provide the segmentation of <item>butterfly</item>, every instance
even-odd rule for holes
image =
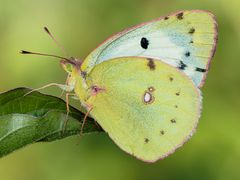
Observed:
[[[217,41],[217,23],[214,15],[209,12],[200,10],[188,10],[175,13],[132,27],[114,35],[101,44],[86,57],[83,61],[73,58],[62,58],[61,63],[62,67],[68,74],[66,85],[52,84],[58,86],[66,91],[69,96],[71,93],[80,101],[82,106],[87,109],[87,114],[95,119],[115,143],[123,150],[141,160],[147,162],[154,162],[171,154],[179,147],[183,145],[193,134],[197,126],[200,115],[202,98],[200,89],[203,85],[209,68],[210,62],[215,52]],[[49,29],[44,29],[50,34]],[[23,51],[25,54],[30,52]]]

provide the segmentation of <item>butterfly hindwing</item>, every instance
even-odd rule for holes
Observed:
[[[208,70],[210,61],[214,53],[217,39],[217,24],[213,15],[209,12],[197,10],[191,11],[183,11],[139,25],[124,31],[113,36],[104,42],[87,57],[83,64],[83,69],[89,72],[95,65],[113,58],[129,56],[135,56],[155,58],[156,59],[161,60],[181,70],[193,80],[196,86],[200,87],[203,83]]]
[[[173,67],[161,61],[154,59],[134,57],[126,57],[105,61],[95,66],[89,74],[86,81],[88,87],[97,86],[101,88],[101,92],[90,97],[85,103],[92,106],[91,116],[96,120],[115,142],[120,148],[142,160],[152,162],[164,157],[171,153],[185,142],[193,133],[197,124],[200,112],[201,102],[201,96],[198,90],[190,79],[185,74]]]

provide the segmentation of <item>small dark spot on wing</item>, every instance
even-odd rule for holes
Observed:
[[[183,70],[188,66],[184,63],[183,62],[183,61],[180,61],[180,63],[178,67],[179,69]]]
[[[147,65],[150,69],[151,70],[155,70],[156,66],[153,59],[151,58],[147,58],[148,61]]]
[[[193,34],[195,32],[195,28],[192,27],[189,31],[189,34]]]
[[[176,120],[174,119],[169,120],[172,122],[170,123],[176,123]]]
[[[189,51],[184,54],[186,55],[184,56],[189,57],[191,53]]]
[[[206,69],[201,68],[197,67],[194,69],[199,72],[206,72]]]
[[[144,140],[145,143],[148,143],[149,141],[148,137],[147,139],[146,137]]]
[[[162,129],[160,132],[161,135],[164,135],[165,133],[164,129],[163,131]]]
[[[175,105],[175,108],[178,108],[178,105]]]
[[[167,15],[164,19],[164,20],[168,20],[169,18]]]
[[[183,18],[184,13],[182,12],[179,13],[175,16],[180,20],[184,19]]]
[[[180,94],[180,92],[177,92],[176,95],[179,96]]]

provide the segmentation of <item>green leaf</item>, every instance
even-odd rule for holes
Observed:
[[[0,94],[0,157],[1,157],[29,144],[41,141],[42,142],[46,142],[53,141],[67,137],[72,135],[76,135],[80,134],[80,130],[82,125],[84,114],[75,108],[70,106],[70,111],[67,116],[66,109],[66,103],[62,99],[55,97],[47,95],[42,94],[38,92],[33,92],[27,95],[26,94],[31,90],[24,88],[18,88],[4,93]],[[93,119],[88,118],[84,126],[83,133],[99,132],[103,130],[95,123]],[[65,125],[67,119],[67,123],[65,127]]]

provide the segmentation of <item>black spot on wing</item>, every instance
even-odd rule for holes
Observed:
[[[163,18],[165,19],[163,20],[168,20],[170,18],[167,16]]]
[[[143,37],[140,42],[140,44],[143,49],[147,49],[149,45],[149,40],[147,38]]]
[[[197,67],[196,66],[195,71],[202,72],[206,72],[206,69],[201,68]]]
[[[176,120],[175,119],[171,119],[170,122],[172,123],[176,123]]]
[[[191,53],[189,51],[184,54],[186,55],[184,56],[189,57]]]
[[[150,70],[155,70],[156,66],[153,59],[149,58],[147,58],[148,61],[147,66],[148,66]]]
[[[164,135],[165,133],[164,129],[163,131],[162,129],[160,132],[161,135]]]
[[[195,32],[195,28],[192,27],[189,31],[189,34],[194,34]]]
[[[148,137],[147,139],[146,137],[144,140],[145,143],[148,143],[149,141]]]
[[[182,20],[183,18],[184,13],[182,12],[181,12],[176,15],[177,19]]]
[[[180,61],[178,68],[181,70],[183,70],[188,66],[184,63],[182,62],[184,61]]]

